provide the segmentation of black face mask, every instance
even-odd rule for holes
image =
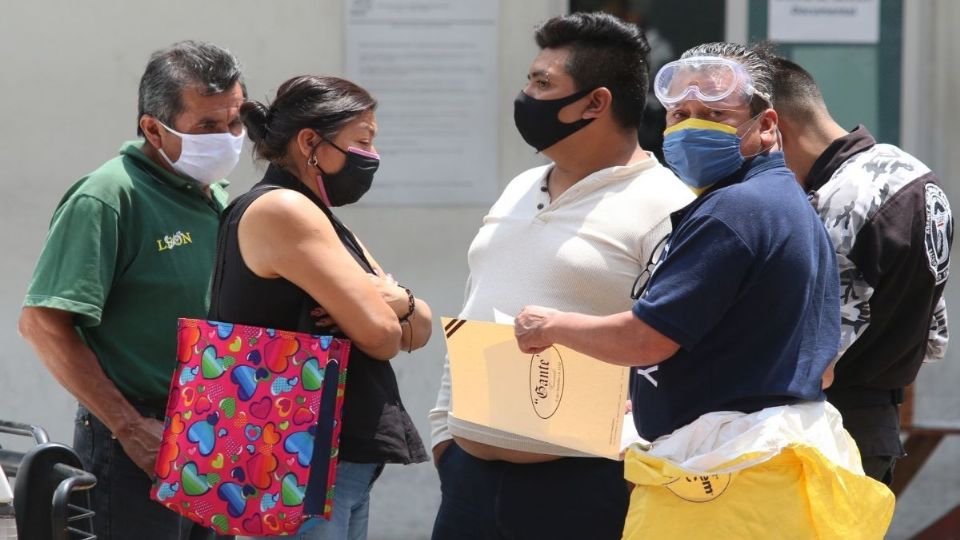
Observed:
[[[332,142],[326,141],[334,148],[346,155],[346,162],[342,169],[336,173],[325,173],[317,163],[316,167],[322,173],[318,180],[320,181],[329,201],[330,206],[337,207],[357,202],[371,187],[374,175],[379,166],[379,158],[372,153],[362,153],[363,151],[353,148],[346,150],[340,148]]]
[[[514,103],[514,117],[516,126],[523,139],[538,152],[550,147],[588,125],[594,119],[581,119],[572,123],[561,122],[558,118],[559,111],[564,107],[584,97],[595,89],[589,89],[578,92],[566,97],[550,100],[543,100],[534,98],[521,91]]]

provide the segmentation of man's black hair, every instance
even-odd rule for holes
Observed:
[[[539,26],[535,33],[535,41],[541,49],[569,48],[571,52],[565,67],[574,80],[578,91],[606,86],[612,95],[612,113],[615,120],[625,128],[639,128],[646,101],[649,77],[648,55],[650,49],[642,30],[635,25],[621,20],[609,14],[597,12],[593,13],[577,13],[551,18]]]
[[[228,91],[239,81],[245,98],[246,94],[239,62],[229,51],[211,43],[188,40],[176,43],[152,54],[140,81],[138,106],[138,135],[143,135],[139,125],[139,119],[145,114],[153,116],[172,128],[174,118],[182,112],[183,107],[182,96],[185,89],[192,86],[197,88],[202,95],[214,95]]]
[[[775,57],[772,61],[774,71],[772,85],[773,96],[778,113],[786,114],[794,118],[804,118],[812,112],[827,109],[821,92],[812,75],[799,65],[787,59],[780,57]]]

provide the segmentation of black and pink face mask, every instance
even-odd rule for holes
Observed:
[[[357,202],[371,188],[374,175],[378,169],[381,157],[376,153],[367,151],[351,146],[345,150],[330,141],[324,141],[346,156],[346,163],[337,173],[327,173],[317,166],[321,174],[317,176],[317,183],[323,199],[326,204],[331,207],[339,207]]]

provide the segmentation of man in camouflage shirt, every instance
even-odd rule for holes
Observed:
[[[862,124],[849,133],[834,121],[813,78],[799,65],[784,59],[776,59],[773,95],[774,107],[779,117],[786,163],[807,191],[836,248],[841,284],[841,344],[832,374],[825,376],[828,400],[841,411],[845,426],[859,446],[866,474],[890,485],[896,460],[905,454],[900,440],[898,407],[905,387],[913,382],[922,363],[943,358],[948,340],[946,309],[942,295],[948,275],[953,223],[949,204],[936,176],[921,162],[894,145],[878,144]]]

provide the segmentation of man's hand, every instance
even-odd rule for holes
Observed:
[[[93,352],[81,339],[74,326],[74,313],[56,309],[36,307],[25,307],[22,312],[19,327],[20,333],[32,346],[40,359],[57,380],[85,407],[111,430],[133,462],[152,479],[155,459],[161,442],[163,424],[157,420],[144,418],[134,409],[112,381],[106,376]]]
[[[557,310],[540,306],[525,306],[515,319],[515,334],[520,350],[525,353],[534,354],[541,352],[554,344],[554,340],[548,337],[547,327],[552,318],[559,314]]]
[[[448,440],[437,444],[437,445],[432,448],[433,462],[435,467],[438,467],[438,463],[440,458],[444,452],[454,441],[452,440]]]
[[[834,372],[835,362],[832,362],[828,367],[824,373],[821,380],[821,388],[825,390],[831,386],[834,381]]]
[[[139,419],[124,426],[114,434],[126,453],[134,463],[146,473],[149,478],[153,479],[156,457],[162,440],[163,428],[163,423],[153,418],[140,417]]]

